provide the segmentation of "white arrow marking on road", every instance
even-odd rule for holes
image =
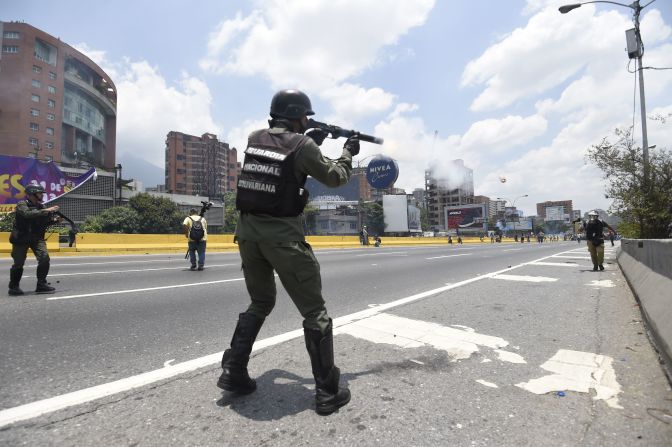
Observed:
[[[550,375],[517,384],[516,386],[536,394],[544,394],[555,391],[563,391],[567,390],[588,393],[591,387],[595,390],[596,394],[592,399],[597,400],[604,400],[611,408],[623,409],[618,403],[617,395],[621,392],[621,388],[616,379],[615,371],[612,366],[613,361],[612,357],[585,352],[560,349],[551,359],[541,365],[542,369],[555,373]]]
[[[409,348],[430,346],[447,351],[454,361],[468,358],[475,352],[479,351],[479,345],[495,349],[507,346],[508,342],[499,337],[485,335],[470,331],[443,326],[439,324],[405,318],[389,314],[382,313],[335,329],[333,334],[347,334],[376,343],[384,343]]]
[[[499,387],[495,384],[491,382],[488,382],[484,380],[478,379],[480,380],[476,380],[476,382],[485,386],[493,388],[497,388]]]
[[[530,265],[543,266],[552,266],[573,267],[578,267],[579,265],[580,264],[566,262],[564,263],[544,262],[535,262],[530,264]]]
[[[448,255],[441,256],[425,258],[429,260],[434,259],[438,259],[454,257],[461,256],[468,256],[472,254],[473,253],[466,253],[462,254]]]
[[[591,283],[586,284],[587,286],[596,287],[608,288],[615,287],[615,285],[611,280],[607,279],[608,280],[595,280],[591,281]]]
[[[538,276],[515,275],[499,274],[492,277],[494,279],[498,279],[514,281],[529,282],[554,282],[558,280],[557,278],[553,278]]]
[[[498,360],[502,361],[519,364],[523,364],[527,363],[521,355],[507,351],[497,349],[495,352],[498,356]]]

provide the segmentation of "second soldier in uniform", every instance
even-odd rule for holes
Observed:
[[[32,250],[38,262],[36,274],[37,278],[36,293],[52,293],[56,290],[48,284],[46,280],[50,267],[50,259],[45,238],[45,233],[48,227],[61,220],[52,213],[59,211],[58,205],[45,208],[42,202],[44,194],[44,187],[30,184],[24,188],[28,199],[19,202],[16,207],[16,216],[14,229],[9,238],[13,248],[11,254],[13,260],[13,264],[10,270],[10,278],[8,294],[12,296],[23,295],[23,291],[20,287],[20,281],[23,274],[23,268],[27,256],[28,248]]]
[[[247,394],[256,390],[256,382],[249,377],[247,367],[253,344],[266,318],[272,311],[276,299],[275,270],[287,292],[303,317],[304,338],[316,384],[316,411],[321,414],[330,414],[350,401],[350,390],[339,385],[340,371],[334,364],[332,321],[328,314],[322,294],[320,266],[304,236],[301,214],[308,200],[308,191],[303,189],[308,175],[327,186],[336,187],[348,182],[352,169],[352,157],[359,153],[359,140],[351,137],[346,141],[340,158],[333,160],[324,157],[318,147],[328,134],[320,130],[314,130],[303,136],[308,126],[308,116],[314,114],[309,97],[299,90],[282,90],[273,97],[270,110],[270,128],[256,131],[250,134],[237,190],[236,205],[240,213],[236,233],[245,280],[251,303],[245,312],[241,313],[229,348],[225,351],[222,361],[223,372],[216,385],[225,390]]]

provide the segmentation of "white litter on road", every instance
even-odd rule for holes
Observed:
[[[604,400],[611,408],[623,409],[618,403],[618,395],[622,390],[616,379],[615,371],[612,366],[613,361],[612,357],[586,352],[567,350],[559,350],[553,357],[540,366],[543,369],[556,374],[549,375],[517,384],[516,386],[536,394],[544,394],[555,391],[572,391],[588,393],[591,388],[595,390],[596,394],[592,399],[596,400]]]
[[[334,329],[334,334],[347,334],[376,343],[383,343],[408,348],[430,346],[447,351],[454,361],[468,358],[482,346],[496,349],[507,346],[508,342],[501,338],[477,333],[473,331],[457,329],[434,323],[404,318],[389,314],[383,313]]]
[[[495,383],[484,381],[486,380],[478,379],[476,382],[485,386],[493,388],[498,388],[498,385],[494,384]]]
[[[611,281],[613,280],[606,279],[608,280],[594,280],[587,284],[586,285],[588,286],[602,288],[608,288],[615,287],[615,284]]]
[[[498,360],[513,363],[522,364],[527,363],[521,355],[514,353],[502,350],[495,350],[494,352],[498,354]]]
[[[557,278],[553,278],[540,276],[513,275],[504,274],[499,274],[492,277],[493,279],[497,279],[513,281],[528,282],[554,282],[558,280]]]

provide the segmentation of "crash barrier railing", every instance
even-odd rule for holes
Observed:
[[[672,239],[663,240],[641,239],[622,239],[618,262],[639,304],[647,324],[647,328],[662,359],[669,380],[672,381]]]

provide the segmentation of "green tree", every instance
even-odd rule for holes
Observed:
[[[631,129],[615,129],[616,142],[612,143],[605,137],[601,143],[590,148],[586,158],[603,172],[603,178],[607,181],[606,196],[614,200],[609,211],[624,219],[618,230],[627,237],[652,238],[667,238],[669,224],[672,219],[672,211],[669,207],[672,203],[672,154],[669,150],[650,148],[649,161],[649,179],[645,182],[642,148],[634,146],[631,135]]]
[[[158,234],[180,233],[182,222],[184,217],[175,203],[166,198],[152,196],[146,193],[141,193],[132,197],[129,201],[129,207],[136,211],[139,217],[139,225],[138,232],[145,234],[149,233]]]
[[[304,231],[306,235],[313,235],[317,234],[317,217],[319,214],[319,209],[311,205],[307,205],[304,209],[303,213],[304,227]]]
[[[223,233],[234,233],[236,226],[239,214],[239,212],[236,208],[235,200],[236,200],[236,192],[228,192],[221,196],[221,199],[224,205],[224,224],[222,230]]]
[[[138,212],[131,208],[123,206],[117,206],[105,210],[99,215],[87,217],[86,221],[81,226],[80,230],[84,232],[109,233],[122,233],[126,234],[139,233],[141,228],[140,223],[140,216]]]
[[[367,226],[370,235],[382,235],[385,230],[385,226],[383,208],[381,204],[374,202],[366,202],[360,201],[359,205],[362,216],[362,224]]]
[[[430,228],[429,221],[429,215],[428,211],[425,207],[421,207],[420,210],[421,216],[421,228],[423,232],[425,231],[429,231],[429,226]]]

